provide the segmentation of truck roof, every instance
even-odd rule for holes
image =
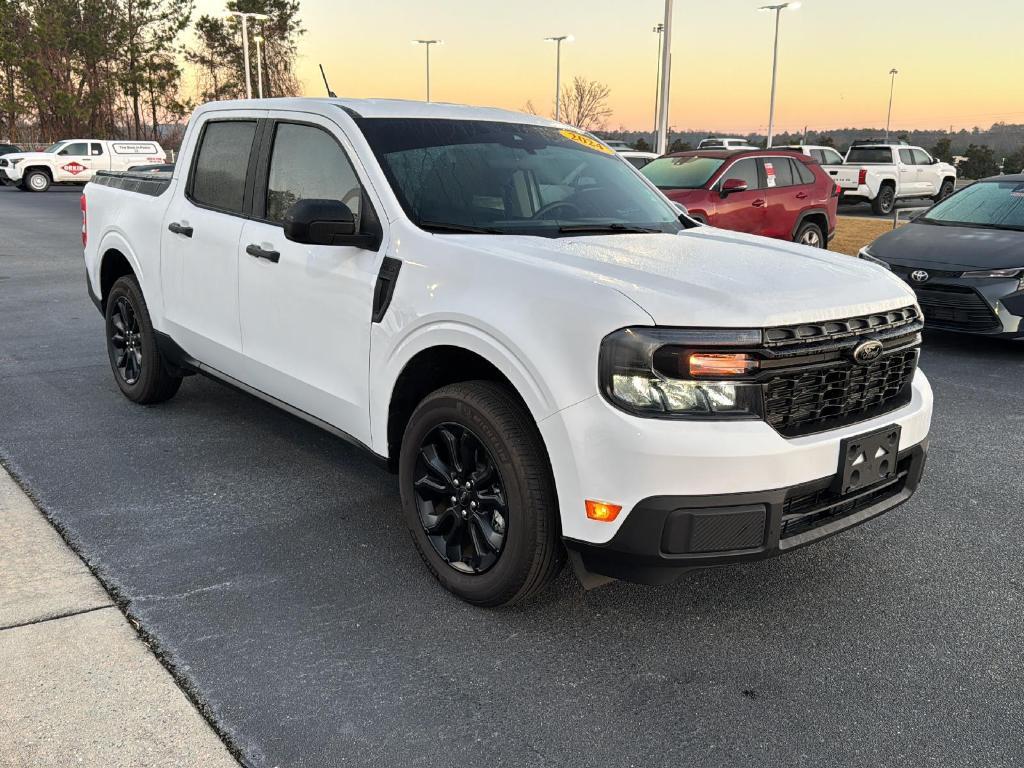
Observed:
[[[297,97],[210,102],[196,109],[196,116],[213,111],[274,109],[330,114],[331,110],[341,108],[358,117],[369,118],[425,118],[463,120],[483,120],[524,124],[555,126],[565,125],[536,115],[500,109],[439,102],[428,102],[394,99],[370,99]]]

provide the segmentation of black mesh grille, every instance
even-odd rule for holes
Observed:
[[[789,371],[778,375],[764,384],[765,417],[767,422],[784,436],[791,437],[814,433],[860,421],[888,412],[910,401],[912,379],[916,368],[918,353],[916,346],[888,353],[867,366],[841,360],[804,370]]]
[[[931,285],[914,288],[923,311],[926,325],[961,330],[979,332],[998,330],[1001,325],[990,306],[975,290],[963,286]]]

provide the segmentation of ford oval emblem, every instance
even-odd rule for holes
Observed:
[[[914,282],[922,283],[927,281],[931,277],[927,271],[919,269],[912,272],[910,276]]]
[[[881,354],[883,350],[883,346],[882,342],[875,340],[869,340],[863,342],[854,348],[852,354],[854,361],[862,365],[866,365],[876,360]]]

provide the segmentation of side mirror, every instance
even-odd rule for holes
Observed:
[[[736,178],[731,178],[724,181],[721,187],[721,193],[723,197],[735,193],[747,191],[749,189],[747,182]]]
[[[315,245],[364,245],[365,236],[357,234],[355,216],[349,207],[341,201],[324,199],[304,199],[298,201],[286,212],[283,223],[285,238],[296,243]]]

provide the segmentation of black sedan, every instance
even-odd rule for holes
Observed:
[[[860,252],[861,258],[882,263],[911,285],[916,293],[928,327],[1008,338],[1024,338],[1024,178],[1023,174],[988,178],[958,191],[909,223],[882,236]]]

